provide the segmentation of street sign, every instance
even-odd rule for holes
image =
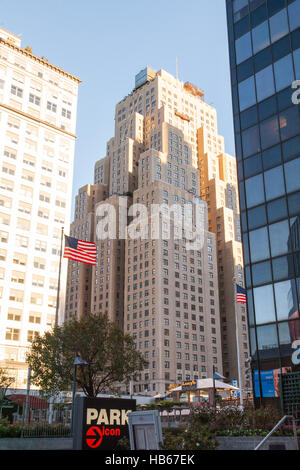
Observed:
[[[123,437],[129,437],[128,432],[128,419],[127,414],[136,410],[136,401],[131,399],[107,398],[98,398],[76,397],[74,409],[74,425],[73,450],[112,450],[116,448],[119,440]]]

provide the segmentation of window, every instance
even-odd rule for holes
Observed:
[[[298,307],[297,306],[297,302],[295,298],[296,296],[296,287],[294,279],[274,284],[274,286],[276,305],[277,317],[278,321],[281,320],[289,319],[289,314],[297,312],[295,316],[299,317]]]
[[[260,151],[260,146],[259,137],[258,126],[254,126],[242,132],[242,142],[244,158],[245,158]]]
[[[290,54],[286,55],[286,56],[274,63],[274,72],[275,76],[276,90],[277,92],[291,85],[294,79],[294,74],[293,67],[292,56],[293,55]]]
[[[64,108],[62,108],[62,116],[67,118],[70,119],[71,119],[71,111],[68,110]]]
[[[259,263],[252,265],[252,273],[253,285],[255,286],[261,284],[268,283],[266,282],[271,282],[271,266],[269,261],[265,262]]]
[[[269,32],[269,28],[268,23],[266,20],[265,22],[261,24],[252,30],[253,52],[255,54],[260,51],[266,47],[270,44]]]
[[[29,102],[34,104],[38,106],[40,105],[40,101],[41,101],[40,97],[37,96],[33,94],[29,94]]]
[[[16,96],[22,98],[23,94],[23,90],[22,89],[17,87],[13,85],[11,87],[11,93]]]
[[[300,26],[300,0],[296,0],[288,6],[288,13],[289,17],[290,29],[292,31]]]
[[[288,28],[288,24],[287,13],[286,9],[283,9],[276,14],[270,18],[269,23],[270,21],[270,29],[271,41],[272,43],[278,40],[289,32]]]
[[[254,82],[254,78],[253,76],[239,83],[238,88],[239,95],[240,109],[242,111],[247,108],[255,104],[256,102],[255,86]]]
[[[289,227],[288,220],[285,220],[269,226],[270,239],[271,251],[272,258],[278,255],[284,254],[288,251],[289,243]]]
[[[300,177],[299,179],[300,171],[300,158],[290,161],[284,165],[285,175],[286,184],[287,192],[292,192],[300,189]]]
[[[248,207],[252,207],[256,205],[258,205],[264,202],[264,188],[262,174],[255,176],[246,180],[245,184],[246,188],[246,195],[247,203]]]
[[[47,101],[47,109],[51,111],[56,113],[57,109],[57,105],[49,101]]]
[[[296,79],[299,80],[300,78],[300,48],[293,52],[294,61],[295,71],[295,73]]]
[[[20,330],[18,329],[11,328],[7,328],[6,330],[6,334],[5,338],[6,340],[17,341],[19,340]]]
[[[260,261],[266,259],[270,257],[269,250],[269,246],[267,229],[268,228],[265,227],[249,232],[249,237],[251,257],[252,262]]]
[[[252,55],[251,38],[250,33],[247,33],[235,41],[236,53],[236,60],[237,64],[239,64],[250,57]]]
[[[279,137],[279,127],[278,120],[277,116],[273,117],[261,122],[260,126],[261,136],[261,141],[262,149],[264,149],[273,145],[279,142],[280,138]]]
[[[280,114],[279,117],[280,130],[281,138],[284,140],[289,138],[299,133],[300,123],[300,119],[299,115],[298,106],[292,106],[294,107],[288,109]]]
[[[263,69],[255,75],[256,84],[257,92],[257,101],[261,101],[275,93],[274,81],[272,65],[269,66]]]
[[[253,289],[253,294],[255,310],[256,323],[261,324],[275,321],[275,310],[273,292],[273,288],[271,284],[266,286],[259,287]]]

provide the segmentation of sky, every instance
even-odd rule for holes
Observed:
[[[176,76],[176,56],[178,63],[178,78],[184,82],[189,81],[205,91],[205,101],[216,108],[218,116],[218,132],[225,137],[225,152],[234,155],[234,141],[226,19],[225,0],[53,0],[0,0],[1,13],[0,26],[22,38],[22,47],[30,46],[35,55],[44,56],[52,63],[81,78],[82,82],[79,87],[73,184],[72,208],[74,208],[74,199],[80,187],[93,182],[94,163],[106,154],[106,143],[114,134],[114,117],[115,105],[133,90],[136,73],[147,66],[157,71],[163,69]]]

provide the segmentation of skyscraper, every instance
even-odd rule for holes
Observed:
[[[226,0],[227,14],[234,122],[241,212],[241,218],[250,331],[252,366],[257,399],[277,398],[278,394],[276,375],[280,372],[300,369],[294,353],[298,346],[300,337],[299,318],[300,283],[299,272],[300,158],[300,124],[299,101],[295,95],[296,81],[300,79],[300,0]]]
[[[81,188],[76,199],[75,217],[71,230],[73,236],[96,242],[98,255],[96,267],[92,267],[90,289],[87,275],[84,287],[79,281],[79,273],[87,269],[69,261],[69,270],[66,309],[66,319],[84,314],[79,304],[85,296],[85,306],[93,312],[107,312],[111,320],[118,322],[133,337],[136,348],[148,359],[149,365],[139,376],[134,391],[152,394],[164,393],[170,384],[192,379],[212,377],[213,367],[222,374],[223,370],[219,298],[217,249],[223,253],[224,247],[216,244],[217,233],[212,230],[217,219],[216,210],[210,216],[206,204],[200,197],[201,183],[206,188],[213,176],[205,177],[205,158],[217,159],[218,176],[222,175],[224,188],[228,189],[219,202],[219,207],[227,207],[232,217],[231,240],[237,239],[239,230],[234,157],[224,155],[224,142],[217,132],[216,110],[203,101],[204,92],[190,83],[184,83],[163,70],[156,72],[147,67],[137,75],[133,91],[117,104],[115,114],[115,135],[107,142],[107,155],[95,164],[94,186]],[[242,268],[240,245],[237,251],[235,272],[231,255],[229,284],[231,291],[228,297],[234,303],[234,274],[243,285],[243,272],[238,273],[238,265]],[[117,237],[103,236],[104,226],[97,232],[110,207],[115,208],[108,220],[109,231],[116,222]],[[223,316],[228,322],[228,348],[235,324],[229,322],[234,308],[224,308]],[[228,378],[237,378],[237,369],[229,365],[237,359],[228,351]],[[189,246],[194,233],[201,239],[201,245]],[[195,214],[202,213],[202,219],[195,224]],[[240,317],[240,334],[245,323]],[[86,223],[92,213],[93,223]],[[243,359],[248,347],[246,339]],[[230,199],[230,191],[236,193]]]
[[[56,310],[59,260],[61,237],[61,227],[70,225],[70,217],[77,100],[79,79],[46,60],[33,54],[30,47],[23,48],[19,37],[0,28],[0,156],[1,160],[0,177],[0,287],[1,308],[0,317],[0,367],[8,370],[10,376],[15,378],[14,388],[26,387],[27,373],[25,355],[34,337],[54,325]],[[64,308],[64,289],[61,289],[61,313]],[[62,272],[62,285],[66,277],[66,267]]]

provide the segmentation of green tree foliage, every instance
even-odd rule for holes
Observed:
[[[109,321],[107,315],[100,315],[88,314],[78,320],[74,319],[54,328],[43,335],[36,338],[27,357],[27,361],[32,372],[32,383],[38,386],[45,394],[52,395],[58,391],[70,389],[73,381],[74,361],[75,353],[88,364],[77,366],[77,385],[88,397],[95,397],[100,393],[108,392],[113,393],[116,383],[128,382],[133,375],[143,369],[147,363],[141,354],[135,350],[131,336],[125,335],[117,325]]]
[[[5,396],[8,388],[13,384],[14,380],[14,378],[9,376],[7,372],[3,369],[0,368],[0,400],[4,399]]]

